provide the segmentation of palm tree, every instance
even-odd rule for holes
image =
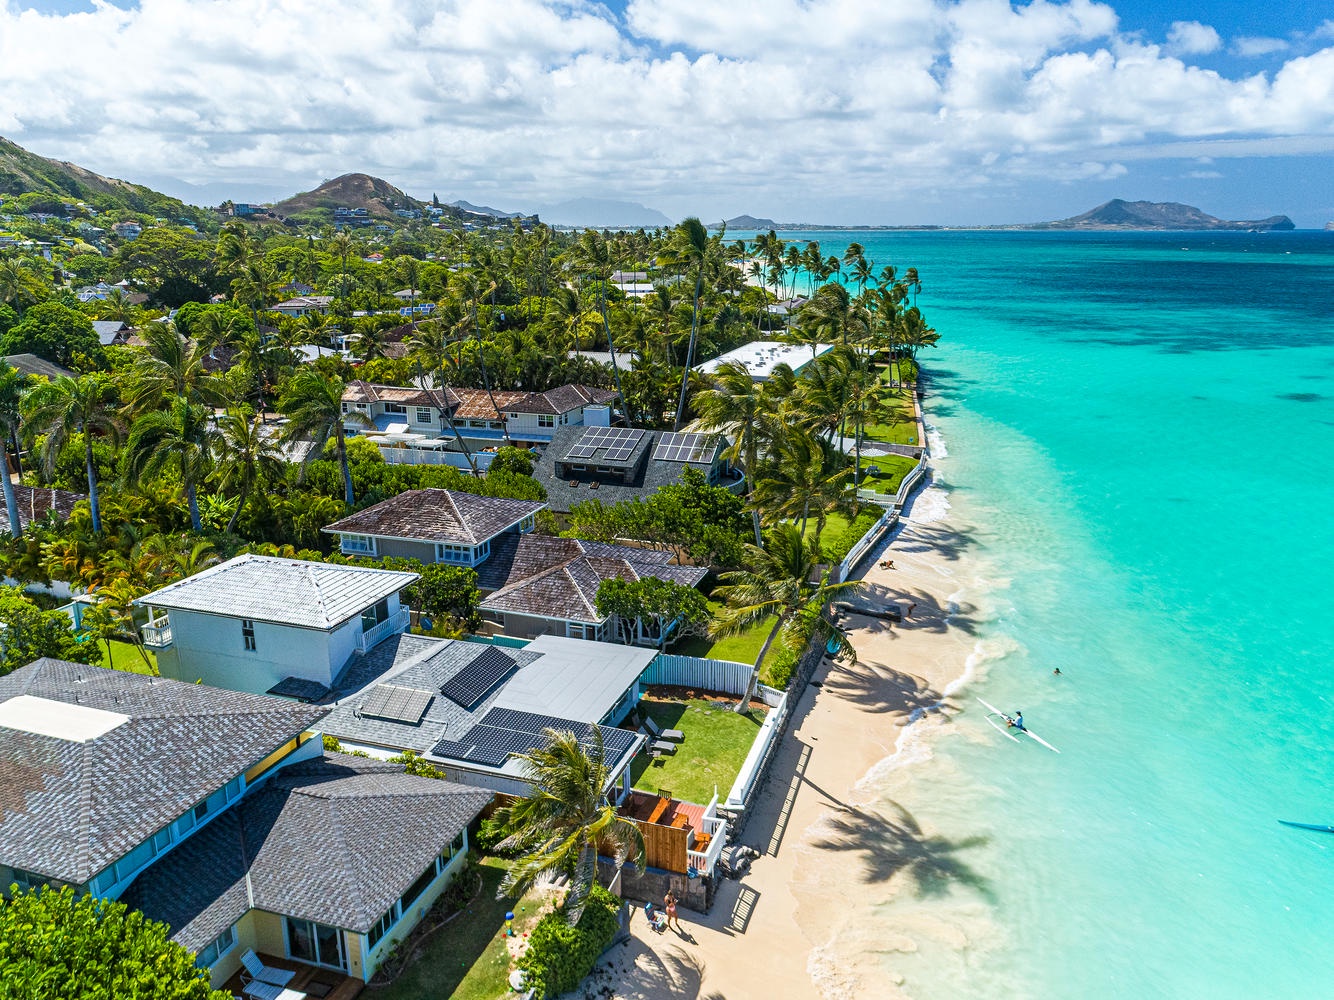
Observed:
[[[816,523],[812,539],[817,547],[828,515],[848,505],[848,479],[853,474],[842,453],[826,440],[798,429],[791,429],[779,441],[761,479],[756,484],[750,500],[759,509],[764,520],[771,523],[781,518],[800,520],[800,531],[804,535],[809,518],[815,517]]]
[[[202,479],[212,451],[221,436],[211,423],[209,411],[204,406],[193,405],[183,398],[177,398],[167,411],[152,411],[140,416],[133,426],[125,449],[125,474],[129,483],[136,485],[146,476],[157,476],[168,470],[176,472],[179,476],[187,502],[193,530],[198,533],[203,531],[197,499],[197,485]]]
[[[20,426],[22,397],[27,385],[27,376],[0,360],[0,471],[5,507],[12,536],[18,538],[22,533],[21,520],[8,464],[9,441],[16,438]]]
[[[759,653],[746,692],[734,710],[746,713],[764,662],[776,639],[793,652],[801,650],[814,635],[836,646],[838,654],[856,654],[846,635],[826,612],[827,603],[836,596],[850,596],[863,585],[860,580],[832,583],[827,569],[812,583],[821,556],[815,539],[804,539],[801,531],[789,523],[781,523],[770,531],[766,548],[746,544],[746,567],[721,575],[722,584],[713,595],[726,603],[716,618],[712,634],[718,637],[735,635],[773,617],[773,624]]]
[[[725,455],[731,461],[743,464],[749,491],[753,490],[758,466],[758,435],[761,427],[773,412],[772,403],[763,383],[757,382],[743,364],[726,361],[709,375],[713,387],[697,392],[694,403],[699,415],[694,424],[702,430],[724,432],[732,441]]]
[[[699,327],[699,315],[704,273],[716,255],[717,243],[721,236],[712,238],[698,217],[689,217],[673,229],[665,253],[661,259],[664,266],[684,272],[693,270],[695,277],[691,331],[687,349],[678,405],[673,430],[679,431],[684,420],[690,372],[692,366]]]
[[[870,317],[860,301],[852,297],[844,285],[835,283],[821,286],[818,292],[801,309],[798,317],[800,328],[811,338],[813,355],[817,344],[848,343],[850,339],[854,341],[863,339],[870,333]]]
[[[607,288],[614,265],[614,244],[595,229],[584,230],[576,247],[576,259],[583,272],[597,282],[599,309],[610,356],[615,388],[624,408],[627,426],[633,426],[632,412],[622,387],[614,340],[607,312]]]
[[[345,388],[343,380],[337,377],[327,378],[314,369],[304,368],[293,376],[278,408],[289,420],[281,435],[282,442],[291,443],[305,439],[313,440],[313,446],[307,456],[307,461],[322,449],[331,436],[336,442],[336,451],[344,482],[346,503],[350,506],[354,504],[353,484],[347,457],[344,424],[349,422],[363,426],[371,426],[371,421],[364,413],[354,410],[342,413],[342,398]]]
[[[0,303],[12,304],[21,316],[26,307],[46,299],[47,291],[44,282],[28,258],[9,257],[0,260]]]
[[[532,787],[530,794],[496,811],[497,822],[514,831],[505,844],[527,852],[510,869],[500,884],[498,895],[520,895],[541,876],[566,870],[573,863],[574,875],[565,908],[566,920],[576,925],[596,878],[596,862],[600,847],[613,846],[618,867],[632,859],[641,872],[644,867],[644,839],[636,823],[619,815],[605,793],[611,777],[605,761],[601,729],[594,725],[592,747],[586,749],[571,731],[545,730],[550,743],[544,748],[517,756]]]
[[[52,476],[59,453],[73,434],[82,435],[85,453],[85,466],[89,490],[90,510],[94,533],[102,531],[92,440],[94,435],[101,434],[116,442],[120,438],[122,427],[114,407],[108,385],[95,374],[76,378],[65,376],[36,387],[27,396],[24,403],[24,424],[31,432],[46,435],[41,448],[41,460],[47,476]]]
[[[246,410],[231,409],[217,421],[220,439],[215,446],[215,463],[222,489],[235,487],[237,491],[237,506],[230,516],[225,532],[232,533],[255,484],[260,480],[281,478],[283,466],[283,453],[273,436],[265,433],[262,419]]]
[[[225,380],[209,373],[204,363],[210,352],[206,346],[183,336],[170,321],[150,323],[143,332],[145,351],[134,362],[126,405],[127,414],[137,414],[157,408],[170,397],[210,407],[224,405],[230,400],[231,388]]]

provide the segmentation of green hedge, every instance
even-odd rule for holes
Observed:
[[[536,998],[553,998],[572,990],[587,976],[602,953],[612,943],[618,928],[617,913],[621,902],[601,886],[594,886],[591,892],[577,926],[569,926],[561,910],[543,916],[531,933],[527,950],[517,965],[525,972],[525,985],[534,989]]]

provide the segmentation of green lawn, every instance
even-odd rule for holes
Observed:
[[[894,418],[885,423],[867,425],[864,431],[864,438],[868,440],[909,445],[923,444],[917,439],[916,418],[911,389],[907,388],[897,388],[893,399],[894,405]]]
[[[506,912],[513,908],[516,915],[516,932],[520,935],[531,928],[541,914],[542,904],[526,897],[516,906],[513,900],[496,900],[496,891],[508,864],[505,860],[488,858],[481,862],[482,890],[466,911],[430,937],[416,959],[387,987],[368,990],[366,996],[374,1000],[497,1000],[509,993],[508,978],[511,966],[506,940],[503,936]]]
[[[862,457],[862,470],[867,470],[873,467],[878,470],[878,475],[869,475],[863,471],[861,487],[886,496],[892,496],[896,494],[904,478],[916,465],[917,461],[906,456],[888,455],[871,458]]]
[[[726,797],[753,743],[763,719],[763,713],[738,714],[731,710],[734,702],[693,699],[686,701],[653,701],[644,698],[639,705],[663,729],[680,729],[686,736],[674,755],[653,760],[641,753],[632,766],[632,777],[635,787],[651,792],[667,788],[674,798],[707,805],[716,788],[721,799]]]
[[[111,641],[111,660],[107,663],[106,654],[106,644],[101,642],[97,643],[103,652],[103,665],[115,669],[130,672],[145,674],[156,674],[156,657],[152,650],[146,650],[147,656],[153,665],[151,668],[146,666],[136,646],[132,643],[117,641]]]

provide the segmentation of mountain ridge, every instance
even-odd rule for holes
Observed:
[[[1079,215],[1060,220],[1012,228],[1109,231],[1122,230],[1155,231],[1284,231],[1296,228],[1291,219],[1285,215],[1276,215],[1265,219],[1237,221],[1216,218],[1196,207],[1175,202],[1126,201],[1122,199],[1113,199]]]

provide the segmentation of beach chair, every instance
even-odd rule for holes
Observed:
[[[247,950],[241,957],[241,962],[245,973],[252,981],[284,987],[295,977],[296,972],[273,967],[265,966],[253,950]]]
[[[253,1000],[306,1000],[307,994],[271,983],[254,980],[242,984],[242,993]]]
[[[652,756],[667,756],[674,755],[677,748],[677,744],[664,740],[654,740],[650,738],[649,750]]]
[[[684,741],[684,732],[673,729],[660,729],[649,715],[644,713],[644,726],[650,736],[656,741],[670,741],[679,743]]]

